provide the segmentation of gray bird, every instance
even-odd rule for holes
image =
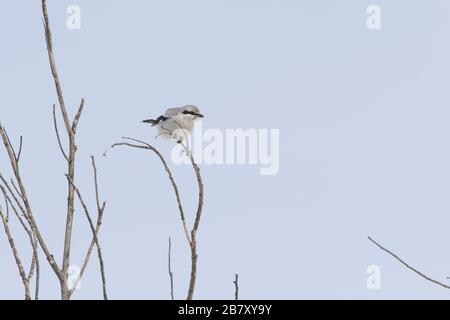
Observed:
[[[151,124],[152,127],[156,127],[159,133],[158,136],[167,136],[176,139],[178,143],[182,142],[186,136],[192,132],[196,120],[204,117],[200,112],[199,107],[192,105],[186,105],[186,106],[175,108],[168,108],[164,114],[155,119],[150,119],[144,120],[141,122]]]

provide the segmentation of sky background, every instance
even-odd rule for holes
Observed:
[[[186,298],[190,268],[190,258],[171,185],[158,159],[149,152],[131,149],[117,149],[102,157],[102,151],[125,135],[148,140],[170,159],[171,143],[154,139],[154,131],[139,121],[161,114],[167,107],[197,104],[205,115],[203,128],[280,129],[280,171],[275,176],[261,176],[257,165],[201,165],[205,188],[205,205],[198,237],[199,266],[195,299],[233,299],[235,272],[240,275],[240,296],[244,299],[336,299],[450,298],[450,292],[417,276],[366,240],[369,235],[430,276],[445,283],[450,275],[450,160],[449,29],[450,2],[443,0],[422,1],[240,0],[124,0],[48,0],[48,5],[57,63],[68,108],[72,118],[82,96],[87,102],[78,130],[77,183],[94,215],[95,204],[89,155],[96,155],[102,199],[107,201],[100,237],[103,249],[109,297],[113,299],[168,299],[167,245],[171,235],[176,298]],[[66,187],[65,166],[54,135],[51,111],[57,100],[47,58],[39,1],[5,1],[0,12],[0,120],[15,141],[23,134],[22,173],[40,229],[56,259],[61,264],[65,217]],[[23,299],[23,288],[5,234],[0,227],[0,299]],[[192,222],[198,194],[192,167],[170,165],[180,186],[188,221]],[[92,235],[80,205],[76,206],[71,263],[81,265]],[[73,299],[102,299],[98,260],[94,253],[80,288]],[[58,299],[61,293],[57,281],[41,253],[41,299]],[[374,3],[382,9],[382,30],[372,32],[366,28],[366,8]],[[67,7],[73,3],[81,7],[81,30],[66,29]],[[30,247],[15,219],[10,222],[17,239],[19,252],[28,266]],[[381,290],[368,290],[366,267],[377,264],[381,270]],[[0,152],[0,171],[11,177],[3,146]]]

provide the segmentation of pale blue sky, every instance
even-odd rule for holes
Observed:
[[[180,0],[124,1],[48,0],[56,57],[67,105],[73,115],[81,97],[86,98],[86,108],[78,130],[77,181],[89,204],[93,207],[90,154],[97,156],[102,198],[108,202],[101,233],[110,299],[169,299],[169,281],[167,273],[167,238],[172,237],[176,298],[186,297],[189,273],[189,255],[170,184],[155,155],[137,150],[115,150],[106,159],[100,156],[104,149],[124,135],[148,139],[168,156],[171,144],[153,139],[155,133],[139,121],[158,114],[170,106],[197,104],[205,115],[203,128],[280,128],[280,170],[277,176],[261,176],[256,166],[201,166],[206,189],[204,214],[198,237],[199,265],[196,298],[233,298],[233,273],[240,273],[241,298],[374,298],[449,298],[450,292],[419,278],[367,241],[369,234],[425,273],[443,282],[450,273],[450,257],[448,253],[450,214],[450,120],[449,71],[450,43],[448,39],[450,3],[444,0],[421,1],[239,0]],[[22,171],[41,230],[57,260],[61,262],[65,211],[65,168],[52,130],[51,105],[57,101],[48,63],[39,0],[5,2],[0,13],[0,85],[1,89],[0,120],[12,137],[24,136]],[[0,298],[23,298],[23,290],[3,229],[0,234]],[[191,222],[196,203],[195,182],[191,167],[172,166]],[[75,217],[72,264],[80,264],[92,235],[79,205]],[[95,255],[74,298],[101,298],[101,284]],[[59,298],[58,282],[42,257],[41,298]],[[382,8],[382,30],[366,30],[366,8],[373,3]],[[66,29],[66,8],[72,3],[81,6],[82,30]],[[381,290],[370,291],[366,286],[366,267],[373,264],[381,266]],[[0,153],[0,171],[10,175],[3,149]],[[25,238],[18,237],[20,249],[28,245]]]

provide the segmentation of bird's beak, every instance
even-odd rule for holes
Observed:
[[[196,116],[200,118],[203,118],[205,116],[203,114],[197,113],[196,112]]]

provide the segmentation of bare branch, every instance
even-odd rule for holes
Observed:
[[[168,254],[168,271],[170,279],[170,289],[171,299],[174,300],[174,288],[173,273],[171,267],[171,239],[169,236]]]
[[[40,278],[40,264],[38,252],[38,242],[37,238],[35,234],[32,235],[34,236],[30,240],[33,250],[33,256],[28,277],[28,281],[32,281],[31,280],[33,276],[33,271],[35,268],[36,272],[35,291],[35,300],[39,300]]]
[[[0,183],[0,187],[3,192],[4,196],[4,200],[6,208],[6,221],[10,222],[9,221],[9,216],[10,218],[9,212],[10,214],[9,207],[10,205],[7,199],[7,197],[6,193],[1,185]],[[1,206],[0,204],[0,208],[1,210]]]
[[[27,234],[33,251],[32,257],[32,261],[30,267],[27,278],[27,283],[29,284],[34,274],[34,270],[36,269],[36,278],[35,299],[38,300],[39,294],[40,267],[38,253],[38,244],[37,239],[33,231],[31,224],[30,219],[28,219],[26,215],[19,213],[14,204],[10,198],[6,189],[0,184],[0,190],[3,194],[7,208],[11,207],[15,215],[19,221],[21,225]],[[29,225],[30,223],[31,231],[27,225],[22,218],[22,214],[26,220]],[[9,221],[9,213],[7,213],[7,221]]]
[[[1,208],[0,209],[0,217],[2,220],[4,228],[6,234],[17,266],[19,271],[19,273],[23,283],[25,292],[25,299],[27,300],[31,300],[30,290],[28,280],[20,258],[16,248],[15,243],[9,228],[9,224]]]
[[[23,221],[20,217],[17,211],[15,211],[16,216],[20,221],[23,227],[26,231],[28,235],[31,246],[33,251],[32,256],[32,260],[28,274],[27,279],[29,283],[34,275],[35,270],[36,271],[35,290],[35,300],[39,300],[40,278],[40,264],[38,250],[38,241],[36,236],[33,232],[33,230],[29,231],[26,227]]]
[[[195,161],[191,152],[182,144],[187,155],[188,155],[195,173],[199,190],[198,206],[193,227],[189,235],[182,205],[177,185],[167,164],[164,158],[158,150],[146,142],[136,139],[127,137],[123,137],[123,139],[130,140],[140,144],[134,144],[126,142],[120,142],[114,144],[104,152],[105,157],[108,150],[119,146],[125,146],[142,149],[147,149],[153,151],[160,158],[172,184],[176,197],[182,223],[189,246],[190,244],[191,254],[191,271],[189,287],[187,296],[187,300],[192,300],[195,288],[197,269],[197,263],[198,259],[196,237],[200,222],[203,206],[204,192],[204,188],[199,168]]]
[[[55,85],[57,95],[60,107],[64,122],[67,132],[71,138],[73,134],[71,127],[70,122],[65,104],[62,90],[57,70],[56,65],[53,49],[52,35],[50,27],[49,20],[46,3],[46,0],[42,0],[41,3],[43,15],[44,21],[43,19],[47,47],[48,57],[52,75]]]
[[[75,187],[73,183],[75,179],[75,156],[77,148],[75,141],[75,132],[84,107],[84,99],[82,99],[72,124],[70,121],[57,71],[53,48],[52,37],[47,9],[46,0],[41,0],[41,4],[43,16],[43,22],[49,62],[62,116],[68,137],[69,143],[68,154],[65,153],[57,125],[55,105],[53,107],[53,119],[59,146],[64,157],[68,164],[68,179],[72,182],[68,182],[67,212],[64,245],[63,260],[61,270],[57,265],[44,240],[36,223],[20,173],[19,164],[24,139],[20,137],[19,149],[17,154],[5,129],[0,124],[0,135],[8,155],[16,183],[11,179],[12,189],[8,182],[0,175],[1,180],[6,187],[1,189],[5,196],[8,213],[10,204],[22,226],[29,236],[33,251],[33,256],[28,277],[21,265],[12,237],[9,231],[8,222],[2,211],[2,218],[7,235],[22,277],[27,287],[36,270],[36,289],[35,296],[38,300],[39,292],[39,259],[37,249],[39,243],[52,269],[55,273],[61,285],[61,291],[62,299],[70,299],[70,293],[67,286],[67,273],[69,264],[74,210]],[[90,224],[93,230],[93,243],[97,244],[100,259],[102,260],[100,247],[98,243],[97,235],[104,207],[99,208],[99,215],[96,231],[93,227],[92,220]],[[103,260],[101,263],[103,273]],[[29,299],[29,287],[27,296]]]
[[[200,222],[203,206],[204,192],[204,188],[199,168],[194,159],[192,154],[189,150],[185,149],[186,155],[190,155],[189,156],[191,163],[196,175],[199,191],[198,205],[196,214],[195,219],[194,225],[191,231],[191,256],[192,260],[191,269],[191,275],[189,287],[188,291],[187,300],[192,300],[194,292],[196,280],[198,255],[197,254],[197,246],[196,237]]]
[[[4,184],[13,198],[16,204],[19,208],[24,216],[28,215],[27,214],[20,201],[17,199],[16,194],[15,194],[6,180],[2,175],[0,172],[0,179]]]
[[[427,276],[421,272],[414,268],[408,264],[395,254],[390,251],[374,240],[370,237],[368,237],[368,240],[375,244],[378,247],[392,256],[402,264],[406,267],[414,272],[423,278],[429,281],[447,289],[450,289],[450,286],[433,279]]]
[[[21,216],[11,200],[5,188],[0,184],[0,190],[2,193],[6,204],[10,205],[14,213],[18,219],[25,231],[29,234],[31,234],[31,232],[27,225],[24,222]]]
[[[18,196],[22,199],[22,196],[15,183],[13,179],[10,179],[10,181],[14,189]]]
[[[0,125],[0,135],[3,141],[6,150],[8,154],[12,169],[18,185],[19,193],[24,204],[25,208],[23,208],[6,181],[0,174],[0,178],[6,186],[20,209],[28,221],[33,232],[36,236],[43,251],[52,269],[55,273],[59,280],[61,277],[60,270],[55,261],[53,256],[47,246],[40,232],[36,222],[34,218],[25,187],[24,186],[20,173],[17,158],[14,153],[13,149],[3,127]]]
[[[53,110],[52,115],[53,113],[53,118],[54,128],[58,143],[60,150],[63,156],[68,163],[69,159],[63,148],[61,140],[57,123],[55,108],[56,107],[54,103],[53,105]]]
[[[197,164],[196,164],[192,154],[189,155],[189,156],[196,175],[198,185],[199,189],[199,195],[198,206],[195,218],[195,220],[193,228],[191,232],[192,233],[192,237],[195,237],[199,227],[201,217],[203,206],[204,192],[204,188],[200,172],[200,170]]]
[[[17,161],[17,156],[15,150],[11,141],[7,132],[5,128],[3,128],[4,134],[6,138],[7,142],[11,149],[11,151],[13,155],[15,160]]]
[[[23,220],[21,215],[14,205],[7,192],[5,188],[0,184],[0,189],[3,194],[7,208],[11,207],[15,215],[19,221],[21,225],[27,234],[33,251],[32,256],[32,261],[30,265],[30,269],[28,273],[27,279],[27,283],[29,284],[34,274],[35,269],[36,271],[36,278],[35,299],[38,300],[39,298],[39,292],[40,270],[40,266],[38,254],[38,243],[37,238],[34,233],[32,228],[31,231]],[[30,220],[26,216],[22,214],[25,218],[27,222],[31,226]],[[9,221],[9,213],[7,213],[8,216],[7,221]]]
[[[67,173],[66,176],[69,182],[73,186],[87,218],[92,232],[93,234],[93,238],[90,245],[83,264],[79,274],[73,286],[69,291],[69,299],[78,285],[84,273],[90,258],[94,244],[97,246],[99,259],[100,261],[102,276],[102,280],[104,280],[103,260],[101,250],[98,239],[98,234],[101,224],[101,219],[103,214],[104,206],[99,210],[99,214],[96,227],[95,228],[87,206],[84,201],[80,192],[78,188],[75,186],[73,181]],[[103,288],[105,288],[105,284],[103,281]],[[105,294],[104,298],[107,300],[107,296]],[[104,289],[104,295],[106,292]]]
[[[94,156],[91,156],[91,161],[93,169],[94,177],[94,184],[96,199],[97,208],[98,216],[98,220],[100,220],[100,225],[101,223],[101,218],[103,214],[106,204],[106,202],[103,202],[103,205],[100,205],[99,191],[97,170]],[[99,260],[102,282],[103,294],[104,300],[108,300],[107,292],[106,287],[106,274],[104,268],[104,262],[100,245],[97,238],[96,246],[97,245],[98,256]]]
[[[94,178],[94,184],[96,200],[97,210],[99,212],[101,211],[103,206],[100,205],[99,189],[98,184],[98,178],[96,165],[94,156],[91,156],[91,163],[93,168]]]
[[[78,124],[80,118],[85,104],[85,101],[82,97],[80,105],[73,122],[72,126],[72,130],[75,135]]]
[[[84,100],[82,99],[78,112],[73,123],[71,125],[69,118],[57,70],[53,48],[53,43],[46,3],[46,0],[41,0],[44,23],[45,36],[46,40],[49,63],[55,86],[61,112],[64,122],[69,140],[68,169],[68,175],[72,181],[75,181],[75,156],[77,148],[75,141],[75,130],[84,105]],[[74,201],[75,192],[74,187],[71,183],[68,183],[67,210],[64,242],[63,255],[63,259],[61,271],[62,278],[61,291],[62,299],[69,299],[70,295],[67,285],[68,270],[70,262],[70,255],[73,225]]]
[[[238,274],[235,274],[235,280],[233,282],[235,286],[235,300],[239,300],[239,289],[238,276],[239,278]]]
[[[126,146],[134,148],[151,150],[156,154],[161,161],[167,173],[175,194],[182,224],[185,234],[187,241],[191,247],[191,240],[187,226],[178,187],[173,177],[172,173],[165,160],[161,153],[155,148],[149,144],[143,141],[127,137],[123,137],[123,139],[129,140],[140,143],[143,145],[138,145],[125,142],[115,143],[105,151],[103,155],[105,156],[109,150],[119,146]]]
[[[20,136],[19,149],[18,153],[17,154],[17,162],[21,161],[20,160],[21,152],[22,152],[23,138],[24,137]]]
[[[14,205],[7,192],[5,188],[0,184],[0,190],[4,197],[8,212],[10,205],[15,215],[19,221],[21,225],[27,234],[33,251],[32,257],[32,261],[30,267],[27,278],[28,286],[34,274],[34,270],[36,270],[36,278],[35,299],[38,300],[39,298],[39,289],[40,271],[40,267],[38,253],[38,244],[37,239],[32,230],[29,229],[27,225],[23,220],[21,215]],[[7,213],[6,222],[9,222],[9,212]],[[30,223],[28,218],[26,221]]]

